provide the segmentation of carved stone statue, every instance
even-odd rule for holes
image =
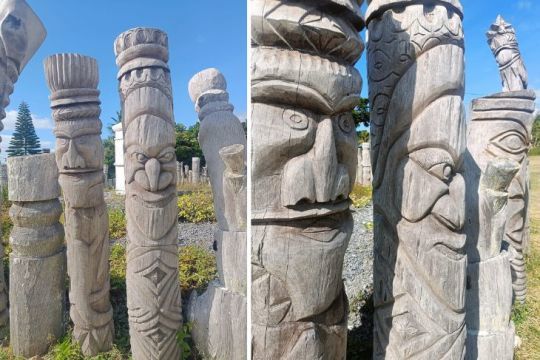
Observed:
[[[86,356],[94,356],[101,352],[109,351],[113,345],[114,334],[113,311],[109,298],[109,256],[108,217],[107,207],[104,200],[104,176],[103,171],[104,151],[101,139],[102,124],[99,118],[101,112],[98,87],[99,78],[98,65],[95,59],[77,54],[57,54],[45,59],[45,74],[51,94],[50,98],[53,117],[55,121],[56,151],[56,158],[65,205],[65,221],[68,262],[68,272],[70,280],[70,317],[74,324],[73,335]]]
[[[26,65],[41,45],[46,36],[46,31],[43,24],[37,16],[24,0],[5,0],[0,3],[0,133],[3,129],[2,121],[6,115],[5,110],[9,103],[9,98],[20,75]],[[7,293],[4,276],[3,267],[0,271],[0,328],[7,326],[8,322]],[[4,254],[3,248],[0,243],[0,257]]]
[[[199,134],[199,141],[208,166],[208,174],[212,188],[218,226],[216,237],[219,280],[211,284],[206,292],[198,297],[194,292],[190,300],[188,316],[193,325],[192,335],[198,349],[210,359],[247,359],[246,349],[247,333],[247,307],[246,294],[247,288],[246,259],[246,169],[245,158],[246,136],[240,121],[233,113],[233,107],[229,102],[225,78],[217,69],[207,69],[195,75],[190,82],[189,87],[190,97],[195,103],[201,124]]]
[[[466,238],[463,232],[465,217],[465,185],[460,166],[465,150],[465,113],[463,105],[464,81],[464,42],[462,26],[463,11],[459,0],[423,1],[371,0],[366,14],[369,33],[368,56],[369,98],[371,106],[371,138],[373,173],[374,228],[374,359],[462,359],[465,349],[465,299],[467,260],[465,253]]]
[[[489,44],[494,54],[500,69],[504,92],[488,98],[477,100],[480,107],[475,109],[475,117],[489,122],[488,126],[483,127],[490,135],[491,146],[485,151],[517,161],[520,165],[520,169],[510,185],[505,236],[505,241],[510,245],[509,252],[512,271],[513,287],[515,300],[524,303],[527,290],[524,254],[527,246],[529,235],[528,217],[529,205],[529,174],[527,153],[531,143],[535,106],[535,91],[527,90],[527,73],[519,51],[514,28],[499,16],[487,34]]]
[[[193,157],[192,160],[192,182],[197,184],[198,183],[200,182],[201,166],[200,168],[201,160],[199,157]]]
[[[20,157],[12,157],[8,159],[9,182],[9,200],[13,202],[9,213],[14,225],[9,239],[13,250],[10,256],[10,344],[16,357],[30,358],[44,354],[54,342],[62,337],[64,332],[64,324],[66,268],[66,257],[64,243],[64,230],[58,219],[62,212],[62,207],[58,199],[60,195],[60,188],[58,184],[58,172],[53,153]]]
[[[499,66],[503,88],[503,92],[524,90],[527,89],[528,78],[526,69],[521,57],[515,31],[511,24],[507,23],[499,14],[495,22],[487,33],[488,43],[494,55]]]
[[[362,146],[362,185],[365,186],[369,186],[371,185],[372,177],[371,160],[370,149],[370,143],[363,143]]]
[[[178,272],[177,217],[175,136],[170,71],[167,63],[169,56],[167,34],[159,30],[147,28],[135,28],[122,33],[115,41],[116,62],[119,68],[118,78],[122,104],[125,156],[127,233],[127,300],[133,360],[154,359],[159,360],[178,359],[182,354],[176,337],[182,322],[181,301]]]
[[[355,180],[357,168],[357,139],[351,111],[358,102],[362,81],[359,73],[354,67],[364,48],[358,33],[363,26],[360,8],[362,1],[352,0],[308,1],[253,0],[251,8],[252,29],[251,132],[252,141],[250,170],[252,175],[252,331],[253,359],[344,359],[346,354],[347,332],[347,301],[342,280],[343,260],[353,228],[349,195]]]
[[[115,142],[115,189],[118,194],[125,194],[125,177],[124,154],[124,137],[122,123],[119,123],[111,127],[115,134],[114,144]]]

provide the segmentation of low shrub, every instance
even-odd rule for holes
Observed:
[[[371,202],[372,198],[372,188],[368,186],[364,186],[357,184],[355,184],[351,193],[350,196],[351,199],[355,208],[361,208],[367,206]]]
[[[199,246],[191,245],[180,248],[179,265],[179,275],[182,292],[188,292],[192,290],[203,290],[216,276],[217,271],[216,258],[210,251]]]
[[[534,147],[536,148],[532,148],[529,153],[529,156],[540,156],[540,147]]]
[[[109,219],[109,235],[110,239],[118,239],[122,238],[126,236],[126,219],[124,211],[120,209],[112,209],[108,211]]]
[[[178,196],[179,218],[186,221],[194,223],[208,222],[212,222],[216,221],[212,193],[209,191],[198,191]]]

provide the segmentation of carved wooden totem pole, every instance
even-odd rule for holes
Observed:
[[[10,256],[10,341],[14,356],[28,358],[41,355],[47,352],[51,344],[62,337],[64,330],[65,292],[65,280],[66,257],[64,243],[64,230],[58,219],[62,212],[62,207],[58,199],[60,195],[60,188],[58,184],[58,172],[53,154],[12,157],[8,159],[9,177],[9,200],[13,202],[9,212],[14,225],[10,237],[10,243],[13,250]]]
[[[252,0],[252,121],[251,125],[252,147],[251,173],[252,177],[252,338],[254,359],[344,359],[346,355],[347,331],[347,301],[342,280],[343,259],[353,228],[349,196],[357,172],[357,140],[351,112],[358,102],[362,81],[359,73],[354,67],[364,48],[358,33],[363,27],[359,0],[300,1],[268,0]]]
[[[46,36],[46,31],[41,21],[28,5],[25,0],[5,0],[0,3],[0,131],[4,130],[2,122],[6,115],[5,110],[9,103],[9,98],[13,91],[20,74],[26,65],[41,45]],[[0,269],[0,329],[8,325],[8,298],[3,269]],[[4,255],[3,245],[0,243],[0,255]],[[1,333],[0,337],[4,337]]]
[[[492,143],[489,152],[515,160],[520,164],[521,168],[512,182],[509,189],[508,212],[508,220],[505,232],[505,240],[509,245],[510,259],[515,300],[524,303],[526,295],[526,278],[524,254],[526,251],[529,238],[528,212],[529,206],[529,174],[527,153],[531,143],[535,106],[535,92],[527,89],[527,72],[521,58],[514,28],[499,16],[487,34],[489,44],[499,66],[502,80],[503,93],[494,95],[492,100],[483,100],[487,108],[472,109],[476,112],[486,114],[485,120],[495,120],[490,122],[489,131],[500,137],[491,137]]]
[[[369,35],[368,56],[369,95],[371,107],[371,133],[373,176],[374,226],[375,245],[374,252],[374,359],[461,359],[465,350],[465,298],[467,261],[465,253],[466,238],[462,231],[465,217],[465,186],[460,167],[465,149],[465,123],[463,103],[464,83],[464,44],[462,26],[463,10],[458,0],[423,1],[371,0],[367,13]]]
[[[169,56],[167,35],[160,30],[147,28],[135,28],[121,34],[115,42],[116,63],[120,69],[118,75],[123,117],[126,189],[126,206],[128,241],[127,254],[127,296],[132,354],[135,360],[159,359],[166,360],[179,358],[181,353],[176,336],[182,322],[181,301],[178,273],[177,217],[175,135],[173,113],[173,104],[170,73],[167,63]]]
[[[68,255],[68,271],[70,279],[70,316],[74,325],[73,333],[75,339],[81,346],[83,353],[88,356],[94,356],[99,353],[112,349],[114,335],[113,312],[109,298],[109,257],[108,214],[103,194],[104,188],[103,160],[104,152],[101,137],[102,124],[99,118],[101,112],[98,85],[99,80],[98,65],[95,59],[77,54],[57,54],[46,59],[44,64],[46,77],[51,93],[50,97],[52,113],[55,122],[56,150],[56,158],[65,205],[66,240]]]
[[[467,185],[467,227],[468,243],[467,254],[469,262],[467,296],[467,359],[495,359],[508,360],[513,359],[514,338],[514,328],[511,322],[512,300],[512,279],[516,299],[523,302],[525,295],[525,263],[523,257],[523,243],[528,203],[527,153],[529,148],[535,107],[535,92],[527,89],[526,72],[521,60],[513,27],[499,17],[488,33],[488,41],[500,66],[504,92],[474,100],[467,140],[468,154],[466,163]]]
[[[247,333],[247,304],[246,300],[247,284],[246,265],[246,169],[245,158],[246,136],[241,123],[233,113],[234,107],[230,104],[224,76],[217,69],[207,69],[195,75],[190,82],[189,89],[190,95],[196,106],[200,121],[199,141],[206,160],[218,223],[215,242],[217,247],[217,259],[219,280],[211,284],[206,292],[199,297],[195,292],[190,300],[188,315],[193,325],[192,335],[197,347],[210,359],[247,359],[246,349]]]

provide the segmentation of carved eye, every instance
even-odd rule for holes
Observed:
[[[491,143],[495,146],[508,153],[516,155],[526,151],[528,147],[528,141],[520,132],[511,130],[491,140]]]
[[[58,137],[57,140],[58,145],[63,147],[68,145],[70,140],[68,138]]]
[[[143,164],[148,160],[147,156],[141,153],[136,153],[136,158],[138,162]]]
[[[341,130],[345,133],[349,133],[355,128],[354,126],[354,122],[352,118],[352,114],[348,113],[347,114],[343,114],[339,116],[338,123]]]
[[[443,181],[446,182],[450,181],[452,177],[454,172],[453,168],[450,164],[446,163],[440,163],[433,166],[429,169],[429,172]]]
[[[168,152],[164,154],[159,158],[159,161],[163,163],[172,161],[174,158],[175,154],[172,152]]]
[[[306,130],[309,124],[309,120],[306,114],[297,110],[291,110],[289,109],[284,111],[283,116],[283,120],[292,128],[296,130]]]

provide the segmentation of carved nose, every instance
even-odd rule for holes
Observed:
[[[315,191],[318,202],[327,202],[336,198],[333,195],[338,163],[335,141],[333,130],[332,120],[328,118],[319,123],[313,150],[313,175],[315,179]]]
[[[153,192],[157,191],[158,189],[161,165],[158,160],[157,160],[153,158],[147,161],[145,165],[145,171],[148,178],[150,189]]]
[[[449,193],[440,198],[434,206],[432,212],[437,219],[453,231],[457,231],[463,228],[465,220],[465,186],[463,178],[461,175],[457,174],[449,186]]]
[[[77,169],[77,168],[81,169],[86,167],[85,161],[84,160],[78,153],[75,145],[73,145],[73,141],[70,141],[69,144],[68,151],[64,154],[62,163],[63,161],[62,167],[65,169]]]

